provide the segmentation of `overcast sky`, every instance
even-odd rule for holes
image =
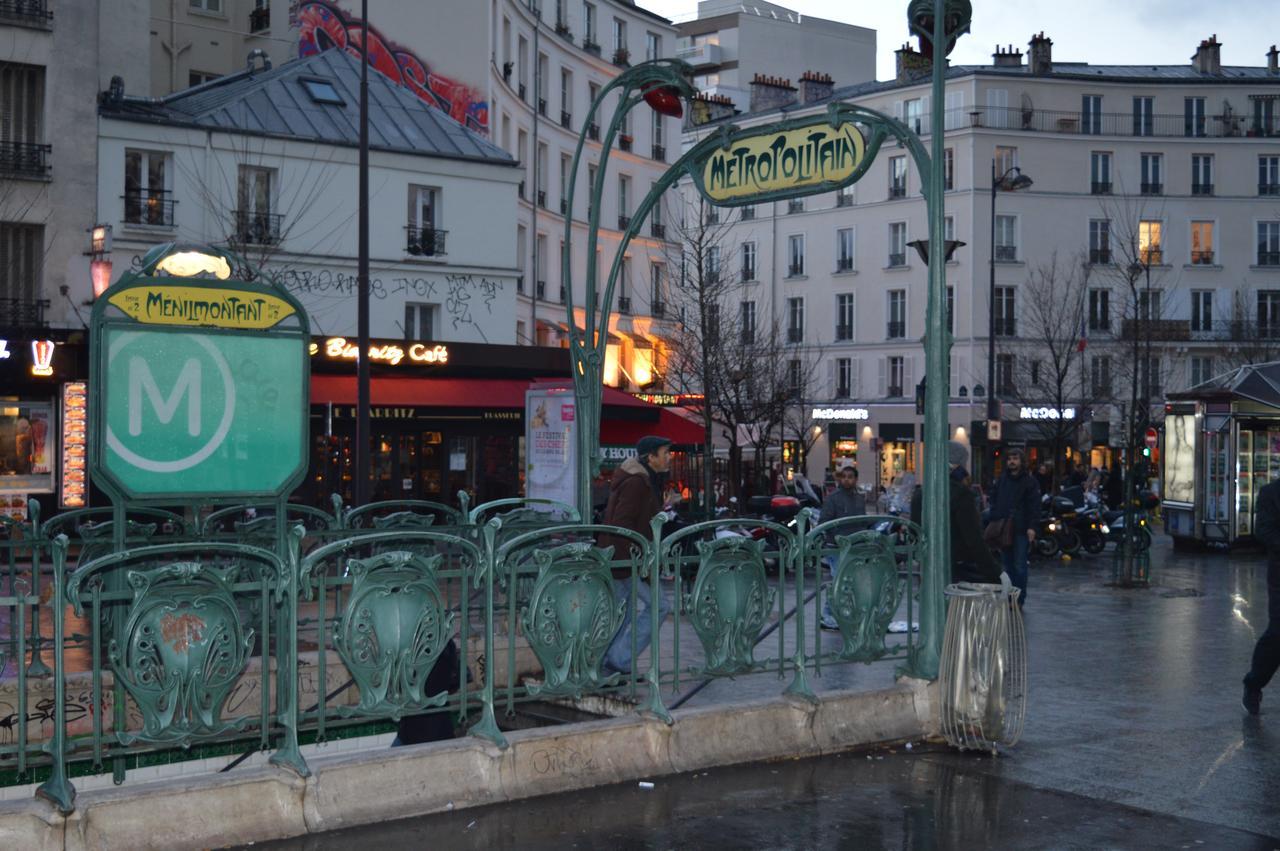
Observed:
[[[1030,35],[1042,30],[1053,42],[1054,60],[1087,62],[1095,64],[1188,64],[1200,40],[1216,33],[1221,44],[1223,65],[1264,65],[1267,48],[1280,40],[1280,0],[1054,0],[975,0],[972,32],[959,40],[951,58],[956,64],[990,64],[995,45],[1013,44],[1025,53]],[[907,39],[906,0],[782,0],[777,4],[808,15],[876,29],[877,33],[877,78],[886,80],[894,75],[894,51]],[[641,6],[678,21],[696,17],[697,0],[637,0]]]

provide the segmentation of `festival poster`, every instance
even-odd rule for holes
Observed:
[[[575,504],[576,472],[576,413],[574,395],[568,388],[550,388],[526,390],[526,495],[530,498],[550,499],[571,505]]]

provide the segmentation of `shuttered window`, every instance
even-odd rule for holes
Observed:
[[[0,223],[0,299],[10,299],[28,302],[36,300],[40,291],[41,263],[43,256],[44,228],[40,225],[7,223]]]

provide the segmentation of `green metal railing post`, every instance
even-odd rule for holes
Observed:
[[[652,714],[670,726],[675,721],[663,703],[660,693],[660,608],[662,553],[662,531],[665,523],[674,516],[663,511],[650,520],[653,546],[647,562],[650,582],[650,602],[648,614],[651,618],[650,661],[647,677],[648,681],[647,696],[640,710]],[[674,617],[678,617],[678,598],[673,604]],[[676,586],[676,597],[680,596],[678,580]],[[631,632],[633,639],[637,632],[634,628]],[[678,563],[675,573],[678,578],[679,572]]]
[[[299,750],[298,737],[298,610],[301,544],[306,531],[302,525],[287,527],[287,501],[282,498],[277,501],[276,514],[276,536],[279,546],[277,552],[286,571],[284,581],[289,586],[284,589],[282,604],[275,607],[281,615],[276,625],[276,633],[282,640],[278,642],[276,697],[276,711],[278,722],[284,730],[283,740],[269,761],[273,764],[287,767],[302,777],[310,776],[310,771]],[[318,691],[322,696],[328,685],[321,680]],[[266,649],[264,645],[261,665],[267,665]],[[323,654],[327,651],[321,645],[317,653]],[[322,609],[318,615],[323,620],[324,614]]]
[[[494,666],[493,637],[495,624],[494,613],[494,586],[496,566],[496,534],[502,522],[495,518],[484,525],[482,533],[484,538],[483,557],[477,566],[474,584],[478,587],[483,582],[485,594],[485,616],[483,662],[482,713],[480,721],[469,730],[470,734],[490,741],[503,750],[509,745],[496,720],[494,709]]]
[[[43,748],[50,755],[52,761],[50,778],[38,787],[36,794],[52,802],[60,812],[67,814],[73,811],[76,792],[66,774],[66,722],[64,628],[65,604],[65,569],[68,538],[61,534],[52,542],[52,556],[55,588],[51,597],[54,653],[54,723],[52,735]],[[100,705],[94,709],[100,711]]]

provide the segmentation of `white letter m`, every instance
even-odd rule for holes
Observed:
[[[184,394],[189,391],[187,425],[189,436],[198,436],[201,430],[201,366],[195,358],[188,359],[178,377],[168,398],[163,400],[160,390],[146,361],[139,356],[130,358],[129,373],[129,434],[136,437],[142,433],[142,392],[145,391],[160,423],[167,424],[172,420]]]

